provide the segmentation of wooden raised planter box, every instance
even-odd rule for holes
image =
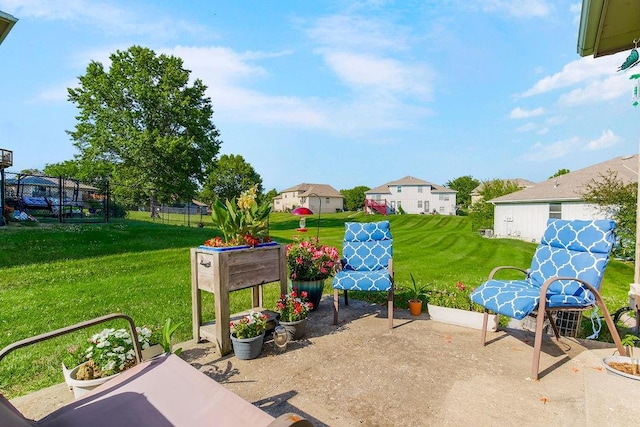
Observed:
[[[281,294],[287,293],[287,274],[285,250],[285,245],[276,244],[271,246],[230,250],[226,248],[220,251],[201,247],[191,249],[192,312],[193,322],[193,337],[196,342],[205,339],[216,344],[220,354],[224,356],[232,351],[229,321],[240,314],[230,314],[229,297],[229,292],[252,287],[252,310],[263,311],[263,284],[280,281]],[[215,320],[202,324],[201,291],[212,292],[215,297]]]

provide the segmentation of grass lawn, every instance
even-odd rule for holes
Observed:
[[[191,227],[152,222],[147,213],[132,212],[128,220],[115,220],[109,224],[51,225],[36,227],[7,226],[0,229],[0,348],[18,340],[83,320],[113,312],[122,312],[132,316],[138,325],[160,325],[167,317],[182,323],[175,336],[176,342],[191,339],[191,306],[189,250],[217,234],[206,217],[204,228],[192,227],[199,221],[191,221]],[[528,266],[535,247],[533,243],[503,239],[487,239],[471,231],[469,219],[464,217],[404,215],[390,217],[394,239],[394,265],[397,286],[410,285],[409,272],[424,286],[453,287],[458,280],[473,287],[485,280],[492,267],[499,265]],[[86,332],[64,337],[17,352],[0,362],[0,391],[10,398],[62,381],[60,363],[68,346],[82,342],[91,332]],[[611,311],[626,305],[629,285],[633,280],[633,264],[611,261],[603,285],[605,299]],[[340,248],[345,221],[379,221],[381,216],[366,216],[361,213],[324,214],[321,219],[320,241]],[[270,219],[271,236],[281,243],[291,242],[299,219],[285,213],[274,213]],[[235,312],[250,308],[249,289],[231,294],[231,311]],[[266,285],[265,306],[270,307],[278,299],[279,288],[277,284]],[[204,300],[204,318],[213,318],[212,297],[208,294]],[[317,218],[307,219],[308,237],[315,237]],[[406,300],[399,291],[395,307],[407,308]],[[331,293],[330,280],[326,280],[325,293]],[[184,221],[181,215],[175,222]]]

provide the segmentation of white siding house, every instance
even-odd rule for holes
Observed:
[[[397,213],[400,206],[405,213],[415,214],[434,213],[446,215],[456,215],[456,191],[451,189],[409,176],[387,183],[365,192],[365,209],[367,213]]]
[[[284,212],[289,211],[297,207],[305,207],[316,213],[335,213],[343,210],[344,202],[344,196],[339,192],[329,185],[323,184],[309,184],[303,183],[284,190],[277,196],[273,200],[273,211],[278,212]]]
[[[537,242],[544,232],[548,218],[575,219],[604,219],[605,217],[596,207],[583,201],[581,196],[585,190],[585,185],[594,179],[599,180],[611,171],[616,173],[618,178],[626,183],[638,182],[638,155],[619,157],[582,169],[547,180],[528,188],[496,198],[489,201],[494,204],[494,236],[499,237],[512,237]]]

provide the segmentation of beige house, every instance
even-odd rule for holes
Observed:
[[[388,214],[397,213],[400,207],[407,214],[415,214],[436,213],[446,215],[456,215],[456,191],[452,189],[435,184],[410,176],[402,178],[382,185],[365,192],[365,209],[367,213],[377,213]]]
[[[484,187],[484,183],[481,183],[480,185],[473,189],[470,194],[471,198],[471,204],[477,203],[482,200],[481,192]],[[505,181],[509,181],[516,182],[519,188],[523,189],[531,187],[537,183],[525,179],[518,178],[514,179],[502,180]]]
[[[597,207],[584,201],[582,195],[587,184],[593,180],[600,181],[602,176],[608,175],[610,171],[615,172],[618,178],[627,184],[638,181],[638,155],[632,155],[619,157],[582,169],[552,178],[528,188],[493,199],[488,202],[494,203],[494,236],[499,237],[510,237],[519,238],[531,241],[538,241],[546,228],[548,218],[575,219],[603,219],[604,216]]]
[[[305,207],[316,213],[333,213],[342,211],[344,208],[344,198],[341,193],[329,185],[323,184],[311,184],[303,183],[284,190],[277,196],[273,200],[273,211],[278,212],[284,212],[289,211],[297,207]]]

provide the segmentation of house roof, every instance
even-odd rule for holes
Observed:
[[[367,194],[390,194],[389,187],[396,186],[430,186],[432,189],[432,193],[444,192],[449,193],[456,193],[455,190],[426,181],[410,176],[406,176],[402,178],[394,181],[392,181],[387,183],[369,190],[364,193]]]
[[[636,1],[588,0],[583,0],[577,43],[577,51],[580,56],[586,56],[593,55],[595,58],[634,48],[633,40],[640,36],[640,2]]]
[[[0,11],[0,45],[3,41],[17,21],[18,19],[4,12]]]
[[[287,192],[299,192],[298,197],[305,197],[317,195],[317,196],[322,197],[345,198],[342,194],[331,186],[326,184],[318,184],[302,183],[287,189],[282,190],[280,194]]]
[[[515,182],[517,183],[519,187],[524,188],[530,187],[536,184],[535,182],[520,178],[517,178],[513,179],[505,179],[501,181],[508,181]],[[482,183],[472,190],[470,194],[474,195],[478,195],[482,190],[484,187],[484,182]]]
[[[528,188],[489,200],[489,202],[497,204],[505,203],[538,202],[581,201],[585,185],[593,180],[597,180],[610,171],[616,172],[618,178],[626,184],[638,181],[638,154],[628,156],[622,156],[547,180]]]

